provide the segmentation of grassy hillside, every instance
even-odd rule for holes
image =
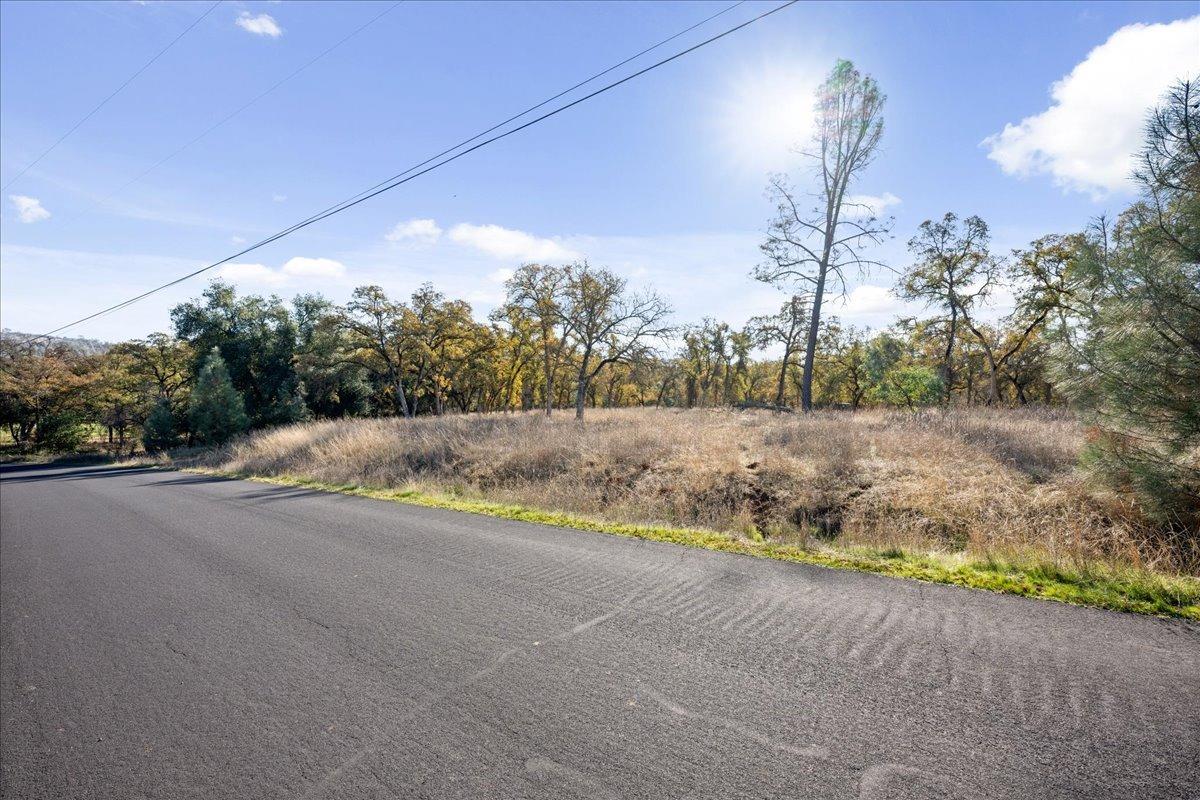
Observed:
[[[720,533],[723,540],[758,554],[780,556],[776,551],[877,564],[834,564],[904,575],[899,563],[933,565],[913,576],[1051,596],[1053,591],[1011,589],[982,579],[956,579],[934,573],[966,569],[1018,579],[1089,586],[1118,579],[1129,585],[1117,592],[1168,593],[1168,606],[1200,603],[1200,584],[1176,576],[1198,573],[1194,543],[1161,534],[1130,501],[1094,486],[1076,467],[1085,432],[1067,412],[970,410],[920,415],[875,412],[780,415],[759,411],[630,409],[595,412],[583,428],[566,415],[475,415],[411,420],[379,419],[313,423],[259,432],[224,449],[193,457],[192,465],[228,473],[291,480],[332,487],[375,490],[400,499],[445,505],[505,514],[560,515],[549,521],[583,520],[577,527]]]

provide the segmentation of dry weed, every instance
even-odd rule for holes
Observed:
[[[711,528],[802,543],[814,536],[844,544],[1007,555],[1032,553],[1064,563],[1102,562],[1196,573],[1182,545],[1164,538],[1127,503],[1087,481],[1075,468],[1084,437],[1077,421],[1066,411],[971,409],[913,415],[879,411],[779,415],[761,411],[624,409],[591,411],[583,427],[565,413],[549,419],[538,413],[318,422],[256,433],[205,459],[208,466],[236,472],[301,477],[324,482],[389,488],[412,486],[630,522],[655,523]]]

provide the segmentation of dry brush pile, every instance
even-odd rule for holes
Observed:
[[[548,419],[539,414],[492,414],[403,420],[393,418],[300,424],[257,433],[202,458],[205,466],[246,474],[298,477],[333,484],[445,492],[625,522],[708,528],[791,543],[927,550],[1010,557],[1032,555],[1066,564],[1099,562],[1196,574],[1195,543],[1166,535],[1142,517],[1134,503],[1091,482],[1076,466],[1086,433],[1070,413],[1041,410],[961,410],[914,415],[875,411],[779,415],[763,411],[627,409],[592,411],[583,427],[565,415]]]

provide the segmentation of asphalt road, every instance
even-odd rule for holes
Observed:
[[[1200,798],[1200,626],[361,499],[169,472],[9,466],[0,479],[0,787],[5,798],[734,798]]]

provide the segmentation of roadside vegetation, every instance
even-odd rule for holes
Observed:
[[[893,228],[851,192],[878,152],[885,96],[870,77],[839,61],[818,94],[816,137],[806,152],[815,174],[771,180],[772,211],[754,278],[781,289],[779,310],[738,327],[713,319],[677,326],[664,296],[632,288],[614,271],[587,263],[515,265],[502,302],[485,321],[427,283],[402,302],[375,285],[358,287],[344,306],[311,294],[293,300],[240,295],[221,281],[171,311],[173,331],[103,348],[6,334],[0,338],[0,417],[15,453],[99,450],[120,458],[146,453],[165,463],[514,514],[545,515],[564,523],[798,560],[810,560],[1133,610],[1196,615],[1200,544],[1200,83],[1181,80],[1150,113],[1135,175],[1142,197],[1115,218],[1099,218],[1082,231],[1049,233],[1010,253],[993,252],[986,221],[948,211],[911,232],[908,263],[896,266],[895,295],[925,304],[926,313],[869,333],[843,325],[823,304],[855,273],[879,267],[869,249]],[[1014,300],[1002,310],[993,302],[1001,292]]]
[[[1135,503],[1089,478],[1078,466],[1086,433],[1070,412],[1041,409],[964,409],[913,414],[879,410],[788,415],[764,411],[599,409],[582,428],[570,419],[531,413],[316,422],[261,431],[216,450],[184,451],[156,462],[391,499],[753,554],[913,577],[1129,610],[1200,615],[1200,582],[1183,576],[1197,573],[1196,554],[1185,537],[1172,534],[1145,518]]]

